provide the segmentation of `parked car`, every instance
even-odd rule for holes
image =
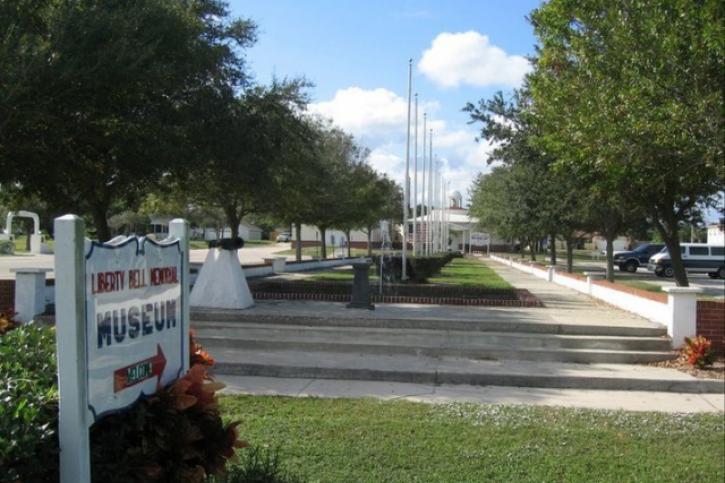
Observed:
[[[276,237],[276,241],[279,242],[289,242],[291,239],[291,234],[288,232],[283,232]]]
[[[646,267],[650,258],[664,248],[665,244],[644,243],[637,246],[634,250],[620,251],[615,251],[613,255],[614,260],[614,264],[618,266],[621,271],[626,271],[632,273],[636,272],[639,266]]]
[[[725,279],[725,246],[719,245],[711,245],[695,243],[683,243],[680,247],[683,263],[687,272],[698,273],[706,273],[712,278],[718,278]],[[669,253],[666,248],[660,252],[651,257],[648,264],[648,269],[660,277],[672,277],[674,273],[671,263],[671,259]]]

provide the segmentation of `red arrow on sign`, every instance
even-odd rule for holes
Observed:
[[[155,356],[148,358],[136,363],[114,371],[114,393],[115,393],[154,377],[158,377],[157,386],[160,380],[167,362],[160,345],[157,343],[157,353]]]

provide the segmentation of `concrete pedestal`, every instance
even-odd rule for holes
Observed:
[[[697,295],[703,291],[701,288],[689,287],[666,287],[662,289],[668,294],[668,334],[672,339],[672,344],[674,348],[681,347],[685,343],[683,338],[687,337],[691,338],[696,336],[697,328]]]
[[[264,258],[264,262],[267,264],[271,264],[273,268],[274,273],[285,273],[286,259],[285,257],[273,257],[271,258]]]
[[[352,264],[354,271],[354,279],[352,289],[352,294],[351,301],[347,306],[347,308],[352,308],[374,310],[375,306],[370,301],[369,271],[370,263],[366,261],[364,262],[357,262]]]
[[[46,303],[45,296],[45,285],[46,273],[51,272],[53,269],[35,268],[19,268],[10,270],[15,273],[15,292],[14,309],[17,313],[16,319],[25,323],[32,321],[34,317],[44,312]]]
[[[237,255],[236,250],[214,248],[209,250],[207,257],[199,273],[190,295],[190,303],[191,307],[226,309],[244,309],[253,306],[254,302]]]

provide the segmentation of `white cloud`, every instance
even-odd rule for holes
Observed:
[[[367,90],[357,87],[350,87],[338,91],[331,100],[315,103],[310,106],[310,112],[332,119],[335,124],[356,136],[361,143],[371,149],[369,164],[378,171],[384,173],[402,185],[405,171],[405,134],[407,111],[407,100],[393,92],[382,88]],[[434,101],[421,101],[419,107],[420,116],[418,142],[419,167],[422,171],[423,142],[422,113],[427,110],[429,119],[426,127],[433,130],[433,150],[437,160],[441,162],[441,171],[446,179],[450,181],[450,189],[459,191],[467,198],[469,186],[479,172],[488,170],[486,163],[487,156],[492,148],[488,143],[475,142],[477,131],[471,126],[451,126],[444,120],[434,117],[439,104]],[[411,179],[413,178],[414,148],[411,144]],[[429,146],[426,142],[426,155]],[[411,141],[415,138],[411,132]]]
[[[383,143],[404,139],[407,116],[407,99],[389,90],[382,88],[369,90],[354,86],[344,89],[338,90],[332,100],[309,104],[309,112],[332,119],[336,125],[356,136],[360,140],[367,143]],[[421,116],[423,111],[434,112],[438,107],[437,103],[420,100],[418,109]]]
[[[438,85],[445,87],[453,87],[463,84],[467,84],[480,87],[492,85],[498,85],[515,87],[520,84],[525,74],[531,70],[530,64],[525,57],[517,55],[508,55],[503,49],[491,44],[488,37],[474,31],[459,33],[440,33],[433,41],[430,48],[425,50],[418,65],[420,71]]]

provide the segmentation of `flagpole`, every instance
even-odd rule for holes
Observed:
[[[429,185],[428,200],[429,208],[428,212],[429,220],[429,234],[428,239],[429,251],[429,255],[433,253],[433,245],[432,247],[433,239],[433,215],[432,211],[434,198],[433,185],[433,162],[432,145],[433,131],[431,128],[429,131],[429,180],[428,178]]]
[[[407,280],[407,265],[406,254],[407,250],[408,228],[409,190],[409,173],[410,151],[411,105],[412,83],[412,58],[409,59],[408,80],[408,92],[407,115],[406,160],[406,164],[404,184],[403,218],[402,255],[402,269],[401,278],[403,281]]]
[[[422,212],[421,225],[422,223],[424,230],[423,232],[422,251],[423,256],[428,254],[427,238],[428,228],[427,218],[428,212],[426,191],[427,193],[426,176],[426,146],[427,148],[426,139],[426,133],[427,113],[423,112],[423,141],[422,145],[423,149],[423,161],[421,202]]]
[[[417,256],[418,252],[418,242],[417,222],[418,184],[418,95],[416,92],[415,97],[415,111],[414,133],[415,131],[414,140],[414,167],[413,190],[412,217],[413,215],[413,256]]]

